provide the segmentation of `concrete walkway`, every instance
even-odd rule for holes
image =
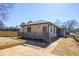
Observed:
[[[45,52],[51,53],[51,51],[53,51],[55,47],[56,47],[59,42],[60,41],[64,38],[59,38],[59,39],[51,44],[45,49],[47,51]]]

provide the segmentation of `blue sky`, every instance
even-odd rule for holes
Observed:
[[[16,26],[21,24],[21,22],[28,22],[30,20],[34,21],[39,20],[45,20],[53,22],[57,19],[63,22],[67,20],[69,20],[73,19],[79,22],[78,19],[79,21],[79,4],[76,3],[74,4],[63,3],[62,5],[62,3],[58,4],[54,3],[42,3],[44,4],[40,3],[39,4],[37,3],[25,3],[27,4],[22,3],[19,3],[15,4],[15,5],[12,11],[11,10],[11,14],[9,16],[8,20],[5,22],[4,22],[6,26]]]

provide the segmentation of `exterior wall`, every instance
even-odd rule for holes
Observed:
[[[39,25],[35,25],[25,26],[23,28],[24,32],[27,32],[27,27],[31,27],[31,32],[42,32],[42,27],[45,26],[47,27],[47,32],[48,30],[48,24],[37,24]]]
[[[51,39],[51,40],[57,37],[57,27],[53,25],[49,25],[49,39]],[[51,28],[52,28],[52,29],[51,30]]]
[[[57,31],[57,27],[53,25],[49,25],[49,24],[38,24],[38,25],[29,25],[29,26],[25,26],[22,28],[23,29],[23,31],[25,34],[23,35],[23,37],[29,37],[29,38],[37,38],[37,39],[42,39],[45,40],[45,41],[50,42],[52,38],[52,39],[57,36],[56,30]],[[47,33],[43,33],[43,26],[46,26],[47,27]],[[31,32],[27,32],[27,27],[31,27]],[[51,32],[51,27],[52,27],[52,32]],[[55,28],[55,31],[54,31],[54,28]],[[55,32],[55,33],[54,32]],[[43,33],[43,34],[42,33]]]
[[[57,27],[53,25],[50,25],[49,28],[49,34],[50,32],[53,36],[57,36],[57,32],[56,34],[57,30]],[[52,31],[51,33],[51,29],[52,27]]]
[[[46,24],[39,24],[35,25],[25,26],[22,28],[22,31],[24,31],[23,36],[23,38],[31,38],[42,39],[47,42],[50,42],[49,35],[48,27],[48,23]],[[47,28],[47,32],[43,32],[43,26],[46,26]],[[27,27],[31,27],[31,32],[27,32]]]

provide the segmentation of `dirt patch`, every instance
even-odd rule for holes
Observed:
[[[0,44],[3,48],[5,48],[5,49],[0,50],[0,55],[5,55],[3,56],[8,55],[15,56],[13,55],[19,56],[17,55],[25,56],[29,56],[27,55],[32,56],[52,56],[50,55],[54,56],[52,55],[57,56],[54,54],[50,52],[55,48],[59,41],[61,41],[61,39],[58,40],[50,44],[48,47],[44,48],[34,45],[32,45],[37,43],[34,42],[29,42],[34,44],[28,44],[26,41],[26,45],[25,43],[24,45],[25,41],[26,40],[18,39],[15,37],[0,37],[0,42],[3,44]],[[6,47],[10,47],[8,48],[6,48]],[[24,43],[22,43],[23,41]],[[40,42],[36,42],[38,43]],[[39,45],[41,45],[40,43]],[[20,45],[21,44],[23,45]],[[11,46],[9,46],[9,45],[10,45]],[[12,48],[12,46],[13,46],[13,47]]]
[[[79,46],[78,45],[79,43],[74,40],[76,39],[70,38],[61,38],[63,39],[59,42],[58,43],[56,47],[52,50],[52,53],[57,55],[61,55],[64,56],[62,55],[67,56],[79,56]]]
[[[38,49],[36,49],[32,47],[26,46],[26,47],[21,45],[17,45],[19,46],[11,47],[6,49],[0,50],[0,55],[5,56],[55,56],[53,54],[45,52],[46,51],[42,51]]]
[[[18,45],[23,44],[23,41],[17,40],[12,39],[7,37],[0,37],[0,49],[2,49],[14,46]]]
[[[53,54],[49,52],[47,52],[50,51],[49,48],[41,48],[41,47],[35,45],[31,45],[31,44],[25,44],[21,42],[24,42],[25,40],[22,40],[22,39],[17,39],[16,37],[0,37],[0,41],[2,44],[0,44],[1,47],[0,48],[2,49],[0,50],[0,55],[6,56],[7,55],[7,56],[56,56]],[[21,43],[22,45],[20,45]],[[53,47],[53,46],[52,46]],[[51,47],[50,47],[51,48]],[[5,49],[4,49],[5,48]],[[47,50],[48,50],[48,51]]]

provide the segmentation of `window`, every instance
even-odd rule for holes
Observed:
[[[52,32],[52,25],[50,31]]]
[[[27,32],[31,32],[31,27],[27,27]]]
[[[53,34],[55,34],[55,27],[53,27]]]

